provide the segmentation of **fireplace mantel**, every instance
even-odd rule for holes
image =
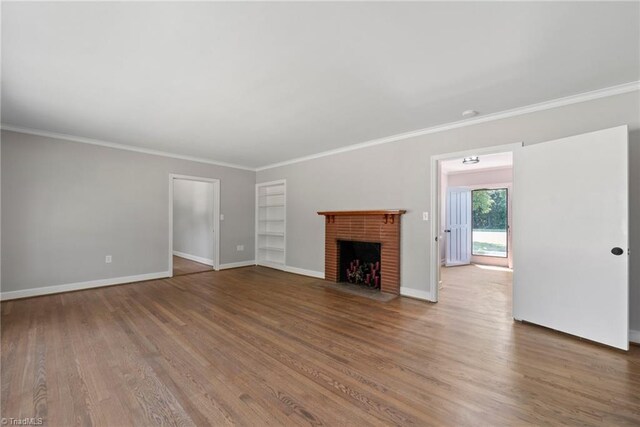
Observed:
[[[405,211],[407,210],[392,209],[388,210],[373,210],[351,211],[324,211],[318,212],[318,215],[331,216],[347,216],[370,215],[401,215],[407,212]]]
[[[356,216],[380,216],[386,225],[389,221],[392,225],[396,220],[395,216],[404,214],[407,210],[392,209],[388,210],[373,210],[351,211],[322,211],[317,213],[326,217],[327,223],[335,223],[335,216],[348,216],[352,217]]]
[[[340,280],[339,268],[340,250],[338,241],[345,240],[376,243],[381,243],[381,292],[400,294],[400,218],[407,210],[395,209],[387,210],[335,211],[322,211],[317,213],[326,217],[325,240],[325,279],[336,282]]]

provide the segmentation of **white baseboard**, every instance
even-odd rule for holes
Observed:
[[[203,264],[211,266],[213,266],[213,260],[181,252],[177,251],[173,251],[173,255],[193,261]]]
[[[13,299],[31,297],[66,292],[101,287],[129,283],[151,280],[170,277],[169,270],[162,272],[152,273],[114,278],[96,280],[66,284],[43,287],[22,290],[3,292],[0,293],[0,300],[4,301]]]
[[[433,302],[433,299],[430,292],[426,291],[418,290],[412,288],[402,287],[400,289],[400,295],[414,298],[428,301]]]
[[[635,343],[640,344],[640,331],[638,330],[629,330],[629,341]]]
[[[312,277],[322,279],[326,278],[324,272],[322,272],[310,270],[294,267],[289,266],[285,266],[285,271],[296,274]]]
[[[243,261],[230,263],[220,264],[219,269],[221,270],[235,268],[250,266],[252,266],[256,265],[256,264],[255,260],[251,260],[247,261]]]

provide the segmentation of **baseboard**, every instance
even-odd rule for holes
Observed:
[[[640,344],[640,331],[638,330],[629,330],[629,340],[630,342]]]
[[[177,251],[173,251],[173,255],[193,261],[203,264],[211,266],[213,266],[213,260],[181,252]]]
[[[139,275],[121,277],[80,282],[68,284],[58,285],[6,292],[0,292],[0,300],[4,301],[8,300],[38,296],[65,292],[81,290],[114,285],[144,281],[170,277],[170,271],[151,273]]]
[[[220,264],[219,268],[220,270],[236,268],[243,267],[252,266],[256,265],[256,264],[255,260],[251,260],[247,261],[243,261],[230,263]]]
[[[434,302],[430,292],[426,291],[418,290],[412,288],[402,287],[401,286],[400,291],[400,295],[423,300]]]
[[[285,271],[296,274],[312,277],[322,279],[326,278],[325,277],[324,272],[322,272],[310,270],[294,267],[289,266],[285,266]]]

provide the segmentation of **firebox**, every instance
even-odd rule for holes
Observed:
[[[347,282],[362,285],[374,289],[380,289],[381,285],[381,243],[338,240],[339,248],[340,282]]]

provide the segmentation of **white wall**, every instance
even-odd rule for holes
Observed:
[[[213,266],[213,183],[181,179],[175,179],[173,183],[174,187],[173,198],[173,250],[176,255],[188,255],[192,257],[201,258],[201,261]]]
[[[430,210],[430,157],[434,155],[471,149],[520,142],[532,144],[628,123],[630,128],[631,182],[631,247],[640,247],[640,162],[640,97],[638,91],[446,131],[342,153],[260,171],[257,176],[258,182],[287,178],[288,192],[287,221],[287,265],[297,268],[319,271],[324,271],[324,221],[315,211],[330,210],[401,208],[409,210],[402,220],[402,254],[401,279],[403,287],[429,293],[429,263],[432,237],[429,222],[422,221],[422,211]],[[640,250],[631,254],[631,313],[632,329],[640,329],[640,266],[638,260]]]
[[[506,168],[482,170],[478,170],[473,172],[457,173],[452,173],[448,174],[448,186],[451,187],[477,186],[497,184],[511,183],[513,179],[513,171],[511,167],[506,167]]]
[[[220,222],[220,264],[254,260],[255,172],[104,147],[7,131],[2,131],[1,155],[2,239],[2,293],[99,280],[167,272],[169,259],[169,177],[170,173],[220,179],[221,212],[226,218]],[[106,265],[104,257],[112,254],[113,262]],[[244,245],[245,251],[238,252],[235,245]]]

